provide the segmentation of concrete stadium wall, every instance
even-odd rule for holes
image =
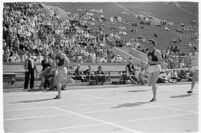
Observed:
[[[116,47],[115,46],[112,50],[114,54],[115,52],[116,56],[118,54],[123,57],[127,60],[129,60],[129,58],[131,58],[134,64],[146,64],[146,62],[143,62],[145,61],[138,59],[140,58],[137,58],[129,53],[126,52]]]
[[[148,58],[146,54],[141,52],[140,51],[133,48],[131,48],[129,52],[129,53],[137,58],[138,58],[144,62],[148,62]]]
[[[106,63],[102,64],[96,63],[92,64],[94,63],[85,63],[81,64],[81,70],[85,70],[89,67],[87,66],[90,65],[92,66],[92,69],[97,70],[98,66],[101,65],[104,72],[105,71],[120,71],[125,70],[125,68],[126,64],[116,63]],[[3,66],[3,72],[23,72],[24,70],[24,64],[22,63],[4,63]],[[75,69],[75,68],[78,63],[70,63],[68,66],[69,69]],[[40,64],[37,64],[37,68],[40,72],[42,68]]]

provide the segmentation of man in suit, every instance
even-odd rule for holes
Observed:
[[[25,90],[29,91],[34,89],[34,69],[37,75],[38,73],[38,71],[35,63],[34,60],[31,55],[31,51],[30,53],[29,51],[27,59],[26,58],[24,66],[25,72],[24,86],[24,90]],[[28,90],[28,86],[30,80],[30,87]]]

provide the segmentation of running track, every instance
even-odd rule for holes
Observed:
[[[68,89],[62,92],[62,99],[58,100],[53,99],[57,93],[53,91],[49,92],[17,92],[5,93],[3,94],[4,102],[4,128],[6,133],[11,132],[16,132],[23,133],[27,132],[40,133],[68,133],[79,132],[83,133],[87,132],[98,132],[109,133],[114,132],[120,133],[143,132],[168,132],[172,131],[177,132],[185,132],[198,131],[198,83],[195,87],[195,91],[193,95],[187,95],[186,92],[190,87],[190,83],[185,83],[181,84],[167,84],[159,85],[158,90],[158,101],[153,103],[149,103],[152,93],[150,87],[144,86],[123,86],[119,87],[114,85],[114,86],[110,88],[102,87],[90,89]]]

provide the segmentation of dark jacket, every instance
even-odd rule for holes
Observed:
[[[134,65],[130,64],[132,65],[128,64],[127,65],[126,67],[128,71],[130,74],[135,74],[135,70]]]

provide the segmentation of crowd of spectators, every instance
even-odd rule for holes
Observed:
[[[32,51],[32,55],[39,64],[43,60],[43,56],[51,52],[50,46],[58,42],[62,47],[63,52],[67,55],[71,62],[84,63],[125,63],[127,62],[124,58],[119,55],[114,54],[111,49],[115,46],[119,47],[124,46],[131,47],[145,53],[147,50],[140,44],[146,41],[146,38],[141,36],[128,40],[121,36],[127,35],[125,26],[118,26],[118,32],[112,32],[109,34],[105,33],[104,25],[104,21],[109,21],[113,23],[130,23],[125,21],[122,17],[118,16],[109,17],[109,19],[103,15],[102,16],[103,10],[101,9],[89,9],[91,10],[77,9],[80,13],[69,13],[67,17],[64,18],[62,17],[43,3],[25,3],[17,2],[15,3],[4,3],[3,16],[3,51],[4,49],[3,58],[3,62],[24,62],[27,57],[28,51]],[[178,48],[174,45],[161,52],[164,54],[162,55],[169,65],[169,68],[176,68],[185,67],[186,60],[182,58],[178,60],[177,57],[180,56],[187,56],[180,53]],[[138,16],[141,22],[135,23],[130,24],[135,27],[136,26],[151,25],[150,17]],[[97,20],[102,25],[97,25],[98,30],[91,28],[96,24]],[[52,10],[53,14],[51,15],[47,13],[46,9]],[[166,26],[168,22],[162,21],[162,25]],[[94,15],[95,13],[100,15],[97,19]],[[131,32],[137,33],[137,29],[135,29]],[[179,62],[175,65],[174,59]],[[117,29],[111,29],[111,31],[115,31]],[[127,15],[127,12],[121,13]]]
[[[100,28],[96,31],[89,26],[94,24],[95,19],[92,12],[99,12],[96,10],[90,10],[91,12],[84,11],[79,14],[70,14],[67,19],[62,18],[57,14],[55,13],[51,16],[46,13],[43,9],[49,8],[42,3],[22,3],[18,2],[16,3],[4,3],[3,16],[3,48],[4,52],[3,56],[4,62],[24,62],[27,55],[27,51],[33,51],[34,57],[35,55],[39,63],[42,59],[43,55],[51,52],[50,46],[58,42],[63,48],[63,50],[72,62],[87,63],[94,63],[98,62],[103,63],[110,63],[113,58],[114,61],[115,56],[111,50],[111,47],[115,46],[115,42],[114,37],[117,41],[118,36],[112,37],[104,34],[104,28],[100,26]],[[101,16],[100,21],[104,20],[104,16]]]

